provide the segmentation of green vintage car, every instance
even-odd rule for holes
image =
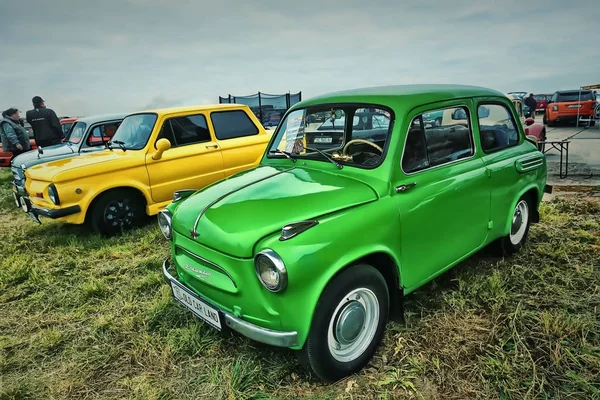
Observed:
[[[547,170],[545,156],[537,150],[536,139],[526,137],[512,103],[503,93],[479,87],[447,85],[418,85],[368,88],[323,95],[294,105],[285,115],[258,166],[200,190],[176,191],[173,202],[158,217],[159,227],[170,243],[173,261],[163,263],[163,273],[177,301],[216,329],[232,329],[256,341],[297,350],[301,362],[322,380],[335,381],[366,366],[381,340],[387,319],[402,320],[402,298],[490,243],[507,256],[518,251],[526,240],[530,224],[539,221],[538,208],[544,192],[552,189],[546,184]],[[304,139],[320,126],[307,121],[306,116],[323,113],[344,133],[342,142],[315,149]],[[443,111],[449,116],[447,125],[424,125],[423,114]],[[367,114],[373,117],[359,123],[351,116]]]

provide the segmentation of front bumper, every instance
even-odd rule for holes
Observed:
[[[261,327],[243,320],[215,306],[203,298],[201,300],[208,303],[213,307],[219,310],[224,317],[225,323],[228,327],[249,338],[258,342],[264,343],[269,345],[281,347],[293,347],[298,345],[298,334],[296,331],[288,332],[277,331]],[[163,275],[167,283],[176,285],[187,292],[189,295],[199,298],[201,298],[193,292],[176,278],[168,272],[170,265],[166,259],[163,264]]]
[[[36,216],[42,216],[47,217],[52,219],[56,219],[64,217],[75,214],[81,212],[81,209],[79,205],[72,206],[58,209],[51,209],[41,208],[33,205],[27,196],[21,197],[16,197],[16,201],[20,203],[21,207],[26,213],[30,213]]]

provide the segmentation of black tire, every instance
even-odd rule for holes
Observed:
[[[324,381],[334,382],[359,370],[366,366],[374,354],[383,336],[384,329],[389,315],[389,306],[390,298],[386,281],[380,272],[371,265],[363,264],[357,264],[344,270],[329,283],[323,292],[316,307],[308,337],[302,350],[298,352],[298,357],[301,363],[311,372]],[[362,328],[356,333],[356,324],[349,324],[350,331],[354,330],[356,343],[362,342],[366,346],[363,350],[354,352],[356,357],[347,361],[340,361],[331,353],[329,336],[339,345],[342,337],[335,333],[335,329],[330,329],[330,325],[336,323],[351,306],[366,301],[370,304],[368,296],[376,296],[378,307],[372,307],[379,310],[378,322],[372,324],[362,323]],[[352,296],[355,300],[344,301],[346,296],[355,290],[365,290],[368,295],[363,298]],[[363,331],[366,336],[365,341],[360,341]],[[376,326],[375,330],[369,330],[368,326]],[[341,307],[334,316],[336,308]],[[366,319],[370,313],[365,311]],[[363,306],[363,311],[369,308]],[[372,336],[369,342],[369,332]]]
[[[518,208],[523,204],[527,207],[527,216],[525,222],[523,236],[517,241],[513,240],[517,238],[511,238],[511,233],[499,239],[498,244],[498,249],[501,256],[510,256],[518,252],[524,245],[527,239],[531,223],[531,217],[534,210],[531,199],[528,195],[524,195],[518,201],[513,211],[513,219]]]
[[[139,226],[143,221],[146,216],[144,199],[140,194],[132,190],[122,189],[114,189],[100,195],[94,202],[90,210],[89,221],[92,230],[103,235],[112,236]]]

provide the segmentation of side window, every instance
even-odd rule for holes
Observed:
[[[188,116],[171,118],[166,120],[163,124],[157,140],[162,138],[166,138],[171,142],[171,146],[174,147],[182,146],[199,143],[208,142],[212,140],[207,124],[207,121],[204,115],[199,114]]]
[[[115,122],[107,123],[106,124],[96,125],[88,136],[86,141],[86,145],[92,147],[102,145],[107,141],[110,140],[115,133],[120,123]]]
[[[478,106],[478,120],[481,142],[484,152],[489,153],[501,150],[518,144],[519,140],[519,132],[510,111],[505,105],[497,104],[482,104]]]
[[[241,110],[234,110],[230,111],[220,111],[211,113],[211,121],[212,121],[217,139],[221,140],[232,139],[236,138],[256,135],[260,132],[257,127],[245,112]]]
[[[444,164],[469,157],[474,154],[474,147],[470,127],[468,110],[464,107],[456,107],[429,111],[421,115],[416,116],[411,123],[408,134],[403,155],[402,164],[403,171],[407,173],[415,172],[426,168]]]

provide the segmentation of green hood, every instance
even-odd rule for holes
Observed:
[[[199,236],[195,240],[202,244],[235,257],[248,258],[253,257],[253,248],[258,240],[281,229],[286,224],[312,218],[376,200],[376,192],[368,185],[355,179],[327,172],[294,167],[290,168],[262,166],[227,179],[198,192],[186,199],[176,208],[173,218],[173,230],[189,238],[197,220],[196,232]]]

